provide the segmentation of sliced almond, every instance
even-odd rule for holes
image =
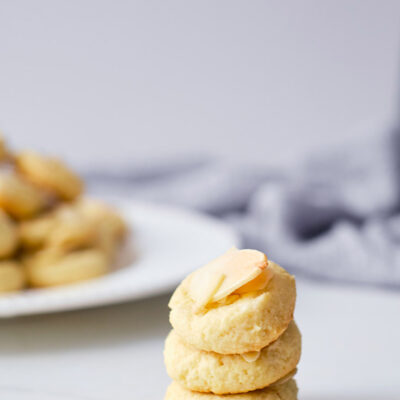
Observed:
[[[208,278],[208,282],[205,282],[204,289],[203,293],[199,293],[199,295],[196,301],[194,313],[200,313],[211,301],[216,292],[219,288],[223,282],[226,276],[223,274],[210,274],[205,278]]]
[[[260,290],[264,289],[273,276],[273,271],[269,268],[265,268],[257,277],[246,284],[238,288],[234,293],[237,294],[242,294]]]
[[[225,279],[221,286],[213,297],[213,301],[215,302],[235,292],[240,288],[257,278],[267,268],[268,262],[267,258],[265,254],[256,250],[249,250],[239,250],[230,255],[230,256],[221,267],[226,275]]]
[[[224,254],[213,260],[195,272],[194,273],[190,280],[189,289],[189,294],[198,306],[204,303],[204,298],[207,298],[211,292],[211,296],[207,299],[210,303],[214,295],[220,286],[215,283],[219,281],[221,274],[225,275],[222,270],[221,267],[225,262],[235,252],[239,250],[233,247]]]
[[[266,256],[261,252],[254,250],[239,250],[236,248],[230,248],[226,253],[210,262],[194,273],[190,281],[189,288],[189,294],[195,302],[195,308],[198,312],[210,303],[220,302],[224,299],[233,294],[242,294],[263,289],[266,285],[271,277],[271,273],[267,272],[268,261]]]

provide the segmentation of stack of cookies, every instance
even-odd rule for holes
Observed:
[[[31,151],[16,152],[10,150],[0,134],[0,293],[17,291],[29,287],[44,287],[74,283],[98,277],[110,271],[117,251],[126,233],[126,225],[121,216],[106,204],[83,197],[84,185],[80,177],[60,160]]]
[[[293,319],[296,296],[295,278],[269,259],[264,254],[255,250],[239,250],[234,248],[188,276],[175,291],[169,305],[171,309],[170,320],[173,328],[166,341],[164,356],[168,374],[174,381],[167,390],[166,400],[187,400],[191,399],[208,400],[223,398],[235,400],[255,399],[274,400],[297,400],[297,386],[293,379],[301,352],[301,335]]]

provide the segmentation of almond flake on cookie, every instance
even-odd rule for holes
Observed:
[[[231,248],[224,254],[216,258],[193,274],[189,288],[189,293],[191,297],[195,302],[195,312],[198,312],[205,308],[208,304],[220,302],[232,294],[243,294],[264,289],[272,277],[272,272],[268,267],[268,260],[265,254],[256,250]]]

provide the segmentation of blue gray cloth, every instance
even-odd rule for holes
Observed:
[[[262,250],[293,272],[315,278],[400,288],[400,135],[395,129],[391,132],[383,134],[379,137],[350,145],[345,148],[316,154],[294,170],[278,171],[217,161],[205,158],[185,161],[132,166],[129,170],[88,173],[87,177],[92,190],[105,189],[122,192],[136,198],[163,202],[198,210],[226,220],[241,232],[245,246]]]

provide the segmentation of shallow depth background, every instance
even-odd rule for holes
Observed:
[[[0,4],[0,45],[2,58],[0,68],[0,126],[16,146],[39,148],[66,156],[78,166],[107,163],[119,164],[194,153],[210,153],[276,164],[290,163],[310,150],[340,142],[354,132],[354,127],[392,112],[397,98],[400,1],[298,1],[289,3],[278,1],[166,1],[154,0],[132,1],[51,1],[3,0]]]
[[[77,168],[107,168],[208,154],[228,159],[278,166],[291,166],[311,153],[367,136],[394,121],[399,89],[400,2],[396,0],[301,1],[187,0],[100,1],[2,0],[0,4],[0,128],[16,148],[35,148],[64,157]],[[7,385],[86,395],[94,399],[161,399],[168,381],[162,362],[163,340],[169,329],[167,318],[167,295],[154,299],[118,306],[46,316],[0,321],[0,392]],[[387,351],[387,343],[397,343],[400,327],[396,314],[400,300],[398,293],[301,281],[297,317],[303,330],[305,351],[299,374],[305,400],[326,400],[348,396],[353,400],[396,399],[400,390],[397,374],[399,347]],[[370,322],[370,312],[377,318]],[[352,307],[363,311],[356,314]]]

